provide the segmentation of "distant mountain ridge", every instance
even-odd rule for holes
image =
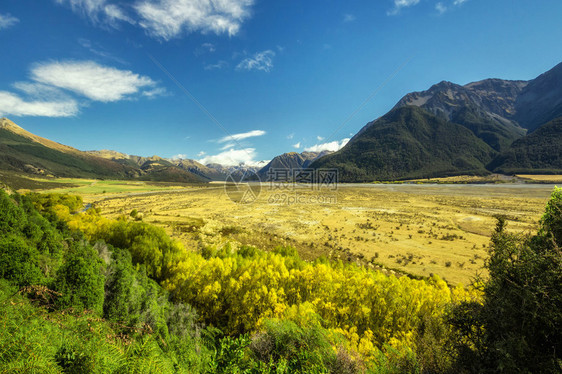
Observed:
[[[114,151],[96,151],[84,152],[68,146],[57,143],[30,133],[6,118],[0,118],[0,169],[33,175],[78,178],[96,178],[129,179],[194,183],[201,183],[210,180],[180,168],[168,161],[156,156],[149,158],[143,158],[136,156],[130,156]]]

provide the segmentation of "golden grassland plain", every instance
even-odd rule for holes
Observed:
[[[562,183],[562,175],[519,175],[515,176],[523,180],[527,180],[535,182],[546,183]]]
[[[269,250],[279,245],[291,245],[297,248],[302,257],[309,260],[321,256],[353,262],[382,269],[387,272],[405,272],[426,277],[435,272],[452,284],[468,284],[477,273],[485,275],[482,269],[497,215],[507,215],[509,230],[523,234],[534,232],[554,185],[544,184],[387,184],[338,185],[337,190],[318,190],[305,186],[279,188],[263,184],[257,200],[250,204],[237,204],[231,201],[222,184],[211,184],[204,186],[172,186],[164,184],[141,182],[65,180],[66,184],[73,182],[75,186],[48,191],[79,193],[86,203],[95,203],[105,216],[113,218],[123,214],[130,216],[132,209],[139,212],[136,218],[165,228],[170,235],[183,242],[187,248],[199,248],[210,245],[219,247],[229,243],[234,247],[246,244]],[[233,192],[235,187],[231,186],[226,189]]]

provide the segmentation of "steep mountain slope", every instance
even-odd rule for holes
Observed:
[[[311,168],[338,168],[340,180],[344,182],[355,182],[379,180],[393,180],[464,174],[486,174],[485,165],[490,162],[495,154],[494,150],[465,127],[450,122],[418,107],[408,106],[397,108],[373,123],[358,136],[351,140],[342,150],[313,162]]]
[[[410,105],[418,106],[434,114],[447,120],[464,126],[471,130],[474,134],[493,148],[498,151],[505,149],[515,140],[525,135],[526,131],[517,124],[513,119],[515,112],[515,103],[518,96],[526,86],[528,82],[520,81],[511,81],[495,79],[489,79],[478,82],[470,83],[464,86],[445,81],[435,85],[426,91],[410,93],[402,98],[394,108]]]
[[[515,114],[514,119],[523,127],[533,131],[542,125],[558,117],[562,116],[562,62],[552,69],[533,80],[528,83],[517,98],[515,104]]]
[[[88,152],[83,152],[71,147],[57,143],[30,133],[5,118],[1,118],[0,123],[0,169],[35,175],[66,177],[104,178],[123,179],[137,179],[148,180],[198,183],[207,180],[185,170],[184,170],[157,156],[150,158],[126,158],[124,154],[112,151]]]
[[[264,167],[257,173],[261,181],[266,181],[271,180],[275,177],[269,174],[270,170],[275,169],[283,169],[291,171],[292,170],[306,168],[315,160],[333,152],[325,151],[323,152],[304,152],[300,153],[294,152],[285,153],[274,158]]]
[[[532,133],[525,137],[514,142],[511,147],[493,160],[488,167],[491,170],[498,173],[510,174],[519,173],[562,173],[562,116],[542,126]]]

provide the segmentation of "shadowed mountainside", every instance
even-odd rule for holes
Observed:
[[[485,165],[489,163],[495,154],[494,150],[463,126],[449,122],[417,107],[409,106],[394,109],[365,130],[361,135],[351,140],[342,150],[324,157],[313,163],[310,167],[321,168],[339,168],[340,180],[347,182],[357,182],[377,180],[386,180],[409,179],[462,174],[486,174]]]

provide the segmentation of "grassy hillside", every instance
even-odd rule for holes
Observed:
[[[321,168],[338,168],[341,181],[347,182],[410,179],[463,174],[486,174],[485,165],[491,161],[496,152],[464,126],[448,122],[419,108],[410,106],[395,109],[377,121],[355,138],[339,152],[324,157],[313,163],[310,167]]]
[[[502,153],[492,161],[488,167],[495,172],[509,174],[519,174],[530,173],[528,174],[552,173],[557,174],[562,173],[562,116],[546,124],[527,136],[514,142],[509,149]]]
[[[133,168],[100,158],[96,157],[63,152],[52,148],[47,147],[28,138],[0,127],[0,168],[7,170],[18,171],[35,174],[52,175],[63,177],[106,178],[127,178],[132,176],[136,173]]]
[[[139,163],[129,159],[114,159],[97,156],[95,152],[82,152],[73,148],[50,141],[27,132],[8,120],[2,119],[0,130],[0,169],[9,172],[37,176],[52,176],[68,178],[123,179],[138,179],[150,181],[158,181],[192,183],[200,183],[208,181],[209,179],[180,168],[161,158],[148,158]]]

